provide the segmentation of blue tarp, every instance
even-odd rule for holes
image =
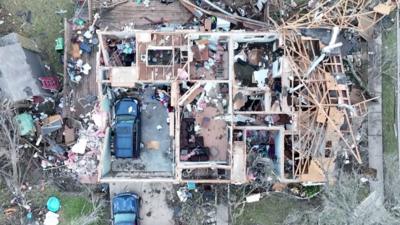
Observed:
[[[18,125],[20,134],[22,136],[30,134],[34,134],[35,130],[36,131],[33,119],[31,115],[27,113],[23,113],[18,115],[14,118]]]

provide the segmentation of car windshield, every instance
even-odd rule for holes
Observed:
[[[128,214],[118,214],[114,215],[114,224],[119,225],[129,225],[136,224],[136,214],[132,213]]]
[[[123,196],[121,196],[114,198],[113,203],[113,213],[116,214],[125,214],[123,213],[134,214],[136,211],[136,206],[137,208],[136,200],[133,196],[125,195]]]
[[[115,108],[115,113],[117,117],[124,116],[131,116],[128,118],[136,117],[138,112],[137,113],[138,106],[137,101],[134,99],[123,99],[116,103]]]

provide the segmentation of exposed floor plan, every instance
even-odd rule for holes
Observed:
[[[340,55],[334,52],[339,29],[333,31],[328,44],[315,39],[291,33],[285,36],[275,32],[257,33],[242,32],[206,33],[178,30],[173,33],[137,30],[129,32],[99,32],[100,46],[98,56],[98,80],[101,93],[105,94],[122,88],[133,96],[140,96],[142,108],[142,132],[140,160],[123,159],[124,164],[119,165],[126,169],[124,174],[115,174],[116,178],[167,180],[182,182],[194,181],[198,183],[245,183],[258,178],[265,168],[259,168],[259,161],[270,161],[272,171],[283,182],[325,183],[333,171],[337,147],[341,143],[356,160],[360,159],[351,125],[351,116],[361,117],[366,114],[365,101],[353,103],[349,99],[349,91]],[[103,150],[103,158],[112,153],[112,148],[106,144]],[[100,180],[113,180],[112,173],[104,173]],[[120,159],[114,159],[110,170],[115,171]],[[329,52],[328,60],[319,60]],[[103,167],[110,161],[102,161]],[[133,164],[128,170],[126,164]]]

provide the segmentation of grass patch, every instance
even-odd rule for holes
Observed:
[[[92,212],[93,208],[92,204],[89,202],[87,198],[80,196],[69,196],[65,194],[61,196],[61,201],[62,207],[60,213],[61,221],[60,225],[69,225],[72,220],[83,215],[87,215]]]
[[[287,197],[283,195],[272,195],[262,199],[258,202],[252,203],[247,204],[243,213],[242,216],[237,219],[236,225],[281,225],[289,214],[291,212],[294,210],[309,209],[311,204],[310,202],[306,201],[302,201]]]
[[[12,196],[10,192],[8,190],[6,186],[0,178],[0,209],[4,209],[7,205],[8,206],[11,200]],[[7,219],[4,213],[0,212],[0,224],[7,224]]]
[[[320,191],[321,190],[321,186],[308,186],[304,187],[304,192],[305,192],[307,197],[310,197],[314,195]]]
[[[38,45],[42,52],[42,57],[45,63],[49,64],[53,68],[54,72],[62,72],[62,66],[59,59],[61,59],[54,49],[55,43],[55,39],[64,35],[63,31],[64,27],[63,22],[63,17],[70,18],[73,14],[73,10],[74,6],[72,2],[73,1],[65,0],[3,0],[0,3],[7,11],[11,13],[16,22],[13,30],[35,41]],[[67,10],[67,13],[59,15],[56,12],[62,10]],[[26,20],[29,10],[31,13],[30,23]]]
[[[87,215],[93,211],[93,207],[88,197],[84,194],[78,195],[74,193],[69,193],[61,192],[53,186],[47,186],[43,192],[38,192],[34,191],[28,192],[27,197],[36,207],[40,207],[47,208],[46,204],[49,197],[54,196],[59,198],[61,202],[61,210],[58,212],[60,216],[60,225],[70,225],[74,219],[84,215]]]
[[[397,52],[396,39],[396,30],[395,25],[391,30],[387,32],[383,32],[382,37],[382,100],[383,140],[383,148],[384,154],[389,154],[397,152],[397,139],[395,135],[396,111],[396,78],[397,68],[396,66],[397,62],[397,58],[396,50]]]

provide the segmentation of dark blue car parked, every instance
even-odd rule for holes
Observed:
[[[123,193],[115,196],[112,200],[112,224],[115,225],[138,225],[139,218],[139,214],[140,200],[138,195],[134,193]]]
[[[124,98],[119,100],[115,103],[114,110],[115,121],[114,126],[114,153],[117,158],[135,158],[139,157],[140,145],[140,112],[139,101],[134,98]]]

